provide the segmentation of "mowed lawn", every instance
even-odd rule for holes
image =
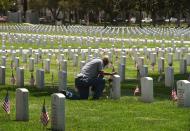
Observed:
[[[190,130],[190,108],[180,108],[172,101],[170,97],[171,93],[171,89],[164,86],[164,80],[158,83],[157,81],[158,75],[157,64],[154,71],[151,70],[150,62],[145,58],[145,64],[147,64],[149,68],[149,76],[154,78],[154,91],[155,101],[152,103],[144,103],[139,100],[139,96],[133,96],[133,92],[138,82],[136,79],[136,69],[134,65],[134,61],[127,54],[126,75],[126,81],[121,83],[121,91],[122,97],[118,100],[113,100],[107,97],[106,91],[100,100],[66,100],[66,106],[65,104],[66,112],[65,111],[66,119],[66,131],[129,131],[127,130],[135,131],[135,130],[139,131],[150,130],[154,131],[169,130],[173,131],[177,130],[182,131]],[[15,91],[17,87],[13,87],[10,83],[11,72],[10,65],[11,57],[9,54],[7,59],[6,80],[6,86],[0,86],[0,99],[2,102],[8,89],[10,96],[11,106],[11,110],[10,117],[6,115],[2,109],[0,109],[0,131],[40,131],[44,129],[40,121],[40,117],[42,105],[45,98],[46,102],[46,106],[48,110],[50,117],[51,115],[51,94],[57,92],[58,80],[58,65],[56,59],[57,54],[52,55],[51,62],[51,71],[49,74],[45,73],[45,81],[46,85],[45,89],[41,90],[37,89],[34,87],[29,86],[30,73],[28,70],[28,63],[22,63],[22,58],[20,55],[20,66],[25,68],[25,86],[29,91],[29,114],[30,120],[26,122],[15,121]],[[73,67],[72,60],[68,60],[68,88],[74,88],[74,78],[78,71],[79,73],[79,68]],[[179,61],[174,61],[173,65],[175,74],[175,81],[188,79],[188,74],[183,75],[179,75]],[[120,60],[116,60],[115,56],[114,54],[113,61],[117,72],[117,66]],[[35,69],[37,68],[41,68],[41,61],[40,63],[35,65]],[[51,129],[51,123],[48,123],[47,131]],[[54,88],[52,85],[52,72],[54,75],[54,82],[53,80]],[[165,66],[167,68],[167,55],[166,53]],[[44,59],[48,57],[47,55],[43,55]],[[188,67],[188,72],[190,71],[190,67]],[[105,71],[111,71],[110,68]],[[82,61],[80,57],[79,62]],[[67,59],[67,55],[65,54],[65,55]],[[142,56],[143,54],[139,55]],[[15,69],[14,74],[15,76]],[[34,74],[35,77],[35,71]]]

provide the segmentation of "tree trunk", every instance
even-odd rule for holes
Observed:
[[[155,28],[156,25],[156,12],[154,10],[152,13],[152,23]]]
[[[139,24],[140,28],[142,28],[142,5],[141,0],[139,0],[139,11],[140,15]]]
[[[69,10],[69,24],[71,24],[71,19],[72,21],[71,14],[71,10]]]
[[[101,11],[99,9],[98,14],[98,23],[101,23]]]
[[[75,24],[78,24],[78,11],[79,10],[75,9]]]
[[[179,11],[177,18],[177,23],[176,23],[178,28],[179,26],[180,28],[181,23],[180,22],[180,15],[181,15]]]
[[[89,25],[89,21],[90,23],[89,18],[89,11],[87,11],[86,17],[86,21],[87,23],[85,24]]]

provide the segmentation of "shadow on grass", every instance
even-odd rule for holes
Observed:
[[[166,100],[170,99],[171,93],[171,88],[169,87],[165,87],[164,78],[162,79],[159,83],[157,80],[159,76],[154,74],[150,74],[149,78],[150,77],[152,77],[154,81],[154,97],[158,100]],[[30,86],[24,86],[24,88],[27,88],[32,96],[37,97],[49,96],[54,93],[58,93],[58,83],[55,83],[54,88],[51,83],[50,85],[49,83],[42,89],[40,89],[35,86],[34,87]],[[140,82],[135,79],[127,79],[121,83],[121,96],[134,96],[134,91],[136,87],[136,85]],[[14,87],[10,85],[5,85],[7,86],[0,85],[0,91],[7,90],[15,92],[17,88],[20,88],[16,86],[14,86]],[[176,82],[179,80],[185,80],[188,78],[188,74],[180,75],[182,74],[175,74],[174,79],[175,77],[175,86],[174,86],[176,89]],[[69,90],[73,90],[74,88],[75,87],[71,84],[68,84],[68,86]],[[104,95],[105,96],[106,96],[105,92]],[[164,77],[164,73],[163,76]]]

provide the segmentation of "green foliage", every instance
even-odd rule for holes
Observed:
[[[8,10],[12,7],[14,6],[14,2],[16,5],[16,1],[14,0],[1,0],[0,3],[0,11],[4,10]]]

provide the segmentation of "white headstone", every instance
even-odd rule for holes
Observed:
[[[27,62],[27,55],[28,54],[24,53],[22,55],[22,62],[25,63]]]
[[[162,50],[160,52],[160,57],[166,58],[165,57],[165,52],[166,51]]]
[[[15,68],[19,67],[19,57],[15,57],[14,62]]]
[[[67,71],[67,60],[63,60],[62,62],[61,60],[61,70],[68,72]]]
[[[24,69],[20,67],[19,66],[16,70],[16,85],[19,87],[23,87],[24,85]]]
[[[141,79],[141,101],[146,102],[153,102],[154,99],[153,94],[153,79],[149,77],[144,77],[142,78]]]
[[[175,58],[176,60],[180,60],[181,53],[180,50],[177,50],[175,53]]]
[[[121,56],[121,64],[126,65],[126,56]]]
[[[29,71],[32,71],[30,72],[34,71],[34,58],[30,58],[29,61]]]
[[[81,56],[83,61],[85,61],[86,57],[85,52],[82,51]]]
[[[158,61],[158,72],[161,72],[159,71],[164,72],[164,62],[165,58],[161,57],[160,57]]]
[[[168,87],[172,87],[174,83],[174,68],[172,67],[167,67],[165,71],[165,86]]]
[[[181,59],[180,62],[180,74],[184,74],[187,73],[187,63],[186,59]]]
[[[35,64],[38,64],[39,60],[39,53],[35,53]]]
[[[120,77],[121,82],[125,81],[125,65],[123,64],[119,64],[119,68],[118,73]]]
[[[6,56],[2,56],[1,59],[1,66],[6,66]]]
[[[52,97],[51,100],[51,128],[54,130],[65,131],[65,99],[66,99],[64,95],[60,93],[55,93],[50,97]]]
[[[140,76],[143,77],[148,77],[148,66],[147,65],[143,65],[142,67],[141,65],[140,72]]]
[[[188,53],[186,57],[187,62],[187,66],[190,66],[190,53]]]
[[[37,88],[41,88],[39,89],[44,88],[44,70],[42,69],[37,69],[36,72],[36,84]]]
[[[190,107],[190,82],[186,80],[179,80],[177,83],[177,93],[178,101],[177,99],[178,106],[185,107]]]
[[[45,62],[45,72],[50,73],[50,59],[46,59]]]
[[[5,72],[6,74],[6,70],[5,66],[0,66],[0,85],[5,85],[5,81],[6,77]]]
[[[67,72],[63,71],[59,71],[58,77],[59,79],[59,91],[66,90],[67,88]]]
[[[112,86],[111,93],[111,98],[115,99],[119,99],[121,95],[120,86],[120,80],[121,82],[120,77],[119,75],[114,75],[113,78]]]
[[[138,69],[142,68],[140,67],[144,65],[144,57],[138,57],[137,64]]]
[[[64,54],[60,54],[59,58],[59,62],[60,62],[64,60]]]
[[[78,58],[79,60],[78,54],[75,54],[74,57],[73,62],[73,66],[77,67],[78,65]]]
[[[150,56],[151,64],[156,64],[156,53],[151,53]]]
[[[17,88],[16,91],[16,120],[19,121],[28,121],[29,119],[29,108],[28,101],[29,91],[27,89],[23,88]]]

